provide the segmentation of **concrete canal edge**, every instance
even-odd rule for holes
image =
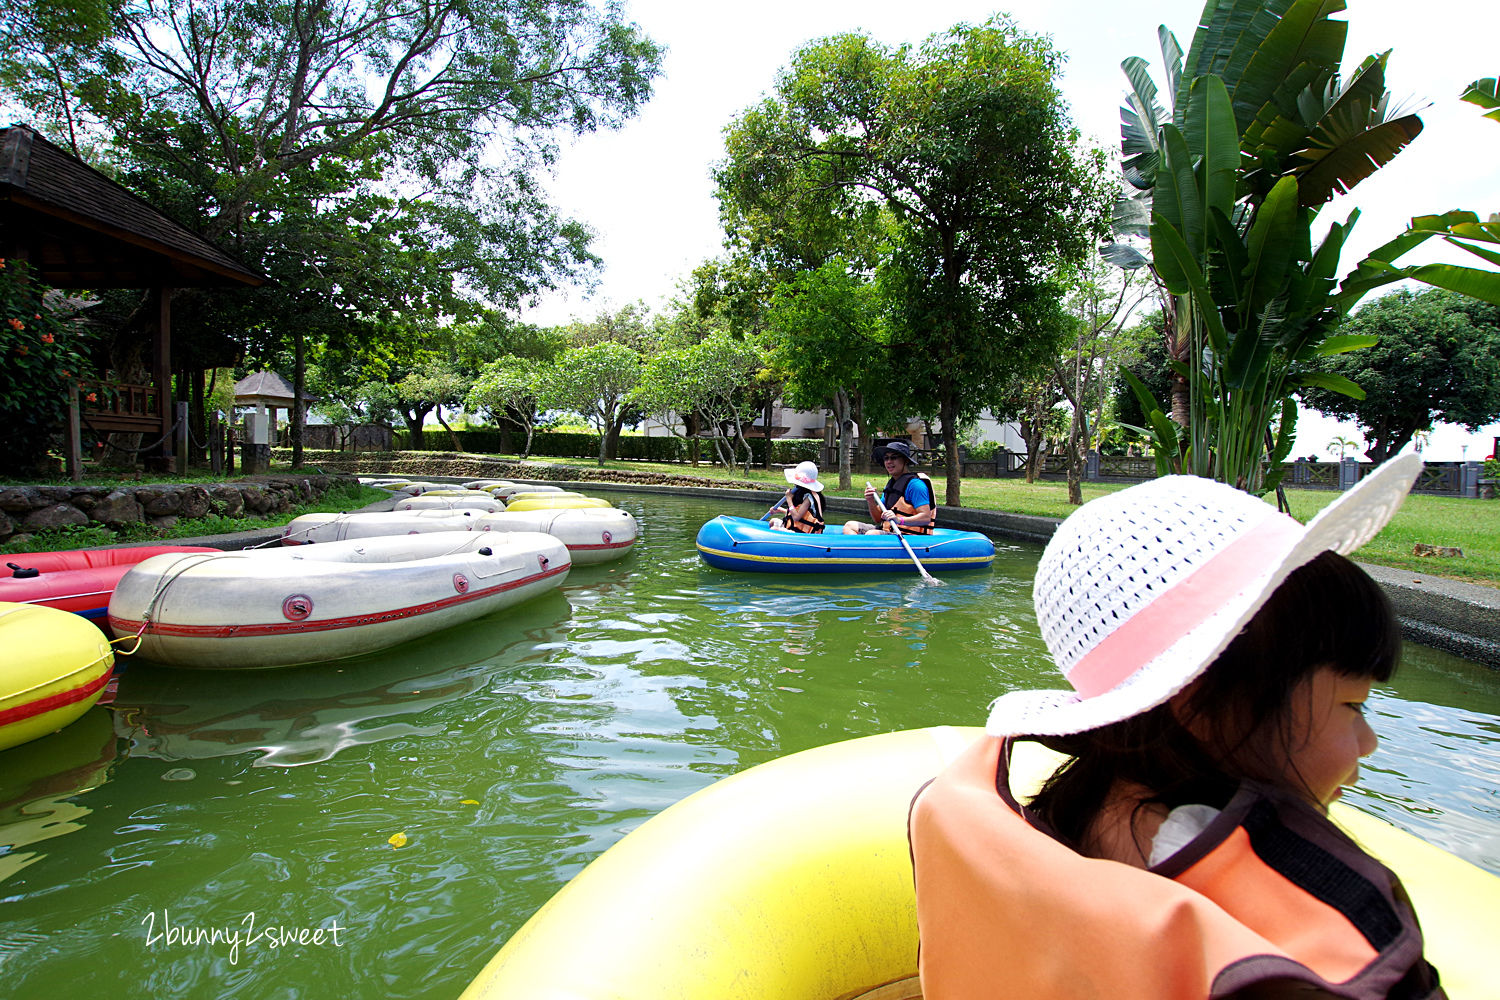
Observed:
[[[1415,572],[1359,563],[1386,591],[1401,621],[1405,638],[1485,665],[1500,670],[1500,590]],[[981,531],[1016,541],[1046,543],[1061,520],[999,511],[939,506],[939,519],[942,526]],[[724,488],[621,482],[511,479],[515,482],[567,488],[583,492],[621,492],[692,496],[769,506],[783,494],[771,489]],[[282,533],[280,528],[195,539],[175,539],[179,544],[199,544],[231,550],[275,543]],[[861,518],[867,513],[862,498],[828,497],[826,510]],[[360,510],[375,511],[393,509],[395,499],[379,501]],[[426,476],[426,481],[460,483],[472,480],[468,477]]]

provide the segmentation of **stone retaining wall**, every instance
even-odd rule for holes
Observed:
[[[194,519],[213,514],[236,518],[275,515],[312,501],[336,485],[347,486],[355,483],[352,476],[336,474],[293,474],[288,473],[252,477],[216,484],[157,484],[101,486],[71,485],[49,486],[0,486],[0,543],[18,540],[18,536],[69,526],[101,525],[115,530],[138,522],[164,528],[175,526],[179,519]]]

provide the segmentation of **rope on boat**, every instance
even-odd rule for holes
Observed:
[[[157,610],[169,587],[187,571],[197,565],[223,558],[244,558],[237,553],[221,552],[212,554],[196,553],[185,553],[180,555],[167,570],[162,573],[157,582],[156,588],[143,613],[141,627],[134,637],[137,641],[135,646],[127,652],[122,650],[120,655],[129,656],[137,652],[145,634],[154,620]]]

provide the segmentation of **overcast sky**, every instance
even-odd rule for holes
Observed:
[[[654,310],[671,298],[694,267],[722,250],[710,169],[723,155],[723,129],[741,112],[767,95],[793,51],[809,40],[846,31],[863,31],[884,44],[916,43],[957,23],[978,23],[1005,9],[1028,31],[1045,34],[1067,55],[1061,87],[1079,130],[1110,148],[1118,147],[1118,110],[1126,86],[1118,64],[1133,54],[1160,68],[1156,25],[1167,24],[1186,51],[1203,4],[1197,0],[1163,0],[1147,5],[1091,0],[1017,0],[1005,8],[966,0],[860,0],[766,0],[754,5],[697,0],[629,0],[627,14],[668,50],[655,95],[636,118],[618,131],[588,136],[565,148],[548,188],[561,212],[584,221],[596,232],[595,250],[606,262],[598,286],[589,297],[577,292],[548,296],[522,318],[548,326],[641,299]],[[1486,215],[1500,210],[1500,123],[1482,119],[1478,109],[1457,99],[1467,82],[1500,73],[1500,0],[1348,0],[1347,70],[1367,55],[1393,48],[1386,79],[1395,101],[1423,105],[1424,132],[1388,166],[1323,211],[1322,218],[1343,220],[1355,205],[1364,211],[1345,253],[1342,270],[1349,270],[1361,255],[1400,233],[1410,216],[1466,207]],[[1433,460],[1457,460],[1467,442],[1469,459],[1486,455],[1499,424],[1470,439],[1458,428],[1441,428],[1427,448]],[[1296,453],[1324,452],[1333,434],[1351,431],[1309,414]],[[1464,260],[1463,252],[1422,248],[1406,261]]]

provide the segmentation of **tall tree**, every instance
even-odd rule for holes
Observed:
[[[778,287],[769,315],[778,368],[785,373],[787,400],[799,408],[828,407],[838,429],[838,461],[839,489],[848,490],[852,485],[852,456],[855,404],[866,396],[879,397],[889,381],[889,372],[869,362],[885,355],[883,308],[873,284],[836,259],[817,269],[797,276]]]
[[[641,380],[641,355],[624,344],[612,341],[602,341],[585,346],[569,348],[557,363],[558,377],[546,380],[540,405],[546,408],[565,408],[574,410],[591,420],[600,431],[599,467],[604,467],[610,430],[617,427],[628,406],[629,397]]]
[[[1365,293],[1405,276],[1481,294],[1500,295],[1500,276],[1444,264],[1399,268],[1392,263],[1434,234],[1481,244],[1500,242],[1500,236],[1466,212],[1418,219],[1407,233],[1374,251],[1336,285],[1341,253],[1358,213],[1331,225],[1317,244],[1312,234],[1320,207],[1373,174],[1419,135],[1421,120],[1392,106],[1384,78],[1389,52],[1368,57],[1347,75],[1342,66],[1348,24],[1333,18],[1345,5],[1321,0],[1210,0],[1186,57],[1167,28],[1159,29],[1168,107],[1163,108],[1144,61],[1130,58],[1122,65],[1133,89],[1121,115],[1125,176],[1142,193],[1118,203],[1117,232],[1149,240],[1150,257],[1124,243],[1105,248],[1108,257],[1126,267],[1151,266],[1167,292],[1165,302],[1177,383],[1170,410],[1186,433],[1181,436],[1150,397],[1141,400],[1156,429],[1158,467],[1188,470],[1260,493],[1274,486],[1295,430],[1294,392],[1306,386],[1358,393],[1352,384],[1317,370],[1315,360],[1362,344],[1336,335],[1340,323]],[[1481,245],[1469,249],[1490,260],[1494,253]]]
[[[610,5],[581,0],[422,0],[397,7],[383,0],[254,3],[90,0],[75,24],[56,0],[38,0],[23,18],[5,19],[8,61],[0,77],[2,95],[26,107],[43,130],[114,169],[148,194],[171,191],[175,218],[212,238],[231,241],[242,256],[277,279],[273,288],[237,296],[242,317],[278,315],[282,322],[218,326],[252,341],[260,333],[292,343],[300,395],[304,347],[332,312],[380,315],[418,296],[433,318],[477,294],[510,307],[540,290],[587,277],[597,265],[586,226],[557,216],[535,176],[554,159],[561,135],[618,126],[649,98],[662,51]],[[387,268],[381,239],[395,243],[412,268]],[[140,334],[127,340],[123,353],[139,351]],[[177,331],[191,337],[192,324],[184,313]]]
[[[1415,292],[1402,289],[1368,303],[1344,325],[1348,334],[1378,338],[1373,347],[1324,359],[1322,369],[1359,385],[1364,394],[1362,399],[1312,388],[1301,395],[1304,403],[1326,414],[1356,421],[1363,431],[1368,459],[1378,463],[1400,452],[1420,431],[1430,431],[1435,421],[1465,425],[1471,432],[1500,418],[1500,307],[1438,289]]]
[[[1109,402],[1108,386],[1116,369],[1131,364],[1138,358],[1143,338],[1141,329],[1126,327],[1131,315],[1149,293],[1145,278],[1126,272],[1123,276],[1096,258],[1079,270],[1066,301],[1071,330],[1061,352],[1052,365],[1055,382],[1072,408],[1069,431],[1067,480],[1069,504],[1082,505],[1081,483],[1088,452],[1098,447],[1105,429],[1104,414]]]
[[[519,424],[525,433],[525,444],[518,452],[521,460],[528,459],[538,416],[538,401],[543,395],[544,379],[556,376],[550,372],[551,365],[526,357],[511,355],[503,355],[483,367],[465,398],[464,407],[471,412],[488,411],[496,421],[506,420]]]
[[[210,235],[224,234],[255,209],[280,178],[329,157],[350,159],[379,149],[402,171],[433,189],[452,190],[479,175],[507,173],[530,188],[530,169],[555,157],[557,134],[617,126],[648,98],[663,53],[612,5],[599,9],[587,0],[418,0],[398,7],[382,0],[253,4],[216,0],[193,3],[92,1],[82,29],[66,16],[40,16],[63,5],[44,0],[26,25],[1,83],[55,126],[67,122],[128,149],[154,147],[161,158],[182,161],[185,174],[209,165],[219,171]],[[183,146],[188,134],[201,135],[201,142]]]
[[[1035,362],[1058,333],[1055,295],[1047,277],[1058,264],[1081,259],[1092,239],[1080,221],[1103,189],[1073,153],[1075,139],[1054,80],[1061,59],[1045,38],[1025,34],[1007,19],[997,18],[978,26],[959,26],[916,47],[885,48],[862,35],[841,35],[813,43],[796,52],[771,98],[742,115],[728,130],[728,159],[717,171],[722,200],[738,206],[810,205],[820,209],[796,214],[817,235],[824,220],[864,221],[887,209],[896,229],[881,286],[890,297],[893,344],[881,363],[899,373],[918,410],[930,409],[940,417],[948,462],[947,503],[961,502],[956,434],[970,404],[1025,359]]]
[[[763,353],[754,343],[719,332],[700,342],[664,351],[647,361],[635,397],[641,407],[662,415],[692,413],[699,414],[713,441],[721,464],[727,469],[742,464],[747,473],[753,453],[743,431],[755,411],[756,381],[766,363]]]

